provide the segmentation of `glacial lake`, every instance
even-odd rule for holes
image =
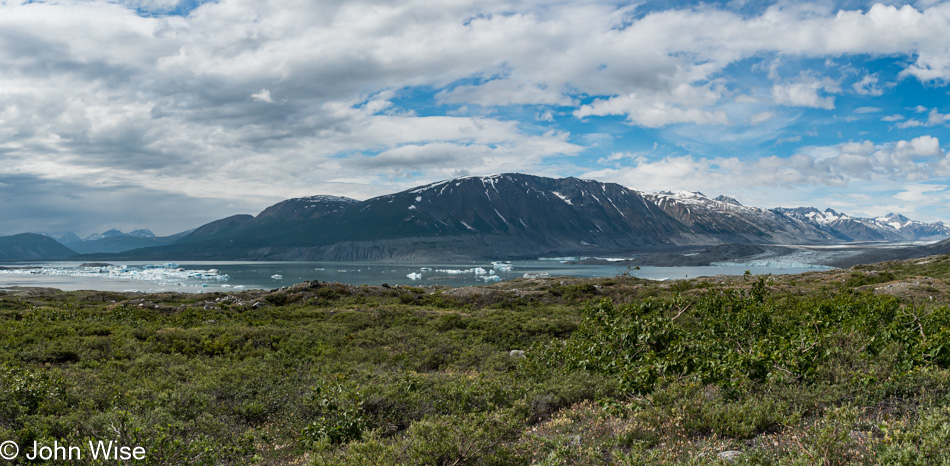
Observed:
[[[563,263],[566,258],[503,263],[489,261],[440,263],[376,262],[247,262],[231,261],[209,262],[188,261],[175,263],[157,262],[115,262],[86,268],[79,262],[0,263],[0,289],[11,287],[49,287],[64,290],[96,290],[158,292],[164,291],[189,292],[237,291],[251,289],[273,289],[313,280],[337,282],[355,285],[379,285],[383,284],[469,286],[504,281],[527,276],[609,277],[626,273],[641,278],[660,280],[691,278],[723,274],[741,275],[747,270],[754,274],[791,274],[828,268],[792,262],[732,264],[700,267],[642,267],[638,270],[618,265],[571,265]]]

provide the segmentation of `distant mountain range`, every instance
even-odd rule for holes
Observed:
[[[101,233],[91,235],[81,239],[72,232],[61,234],[51,234],[47,235],[62,244],[79,253],[85,254],[90,253],[117,253],[142,248],[169,245],[189,234],[192,230],[168,236],[158,237],[149,229],[140,229],[125,233],[117,229],[111,229]]]
[[[156,237],[146,229],[125,234],[115,229],[79,240],[75,235],[60,238],[65,245],[91,259],[194,260],[427,260],[520,259],[544,256],[602,256],[668,250],[684,247],[740,243],[757,245],[826,244],[861,241],[905,241],[934,240],[950,237],[950,228],[942,223],[922,223],[894,214],[878,218],[861,218],[816,208],[766,209],[745,206],[726,196],[711,198],[697,192],[665,192],[646,194],[617,184],[570,178],[556,179],[520,174],[507,174],[447,180],[363,201],[324,195],[286,200],[267,208],[256,216],[238,215],[218,220],[179,235]]]

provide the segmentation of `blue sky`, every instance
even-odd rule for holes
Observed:
[[[582,177],[619,183],[641,191],[686,190],[733,196],[745,204],[763,207],[816,206],[868,217],[895,211],[919,220],[950,221],[950,87],[950,2],[927,0],[913,2],[653,1],[382,1],[146,0],[109,2],[72,0],[53,2],[7,1],[0,9],[0,233],[72,231],[84,235],[114,227],[169,234],[235,213],[255,213],[281,199],[329,193],[363,199],[450,177],[506,172]]]

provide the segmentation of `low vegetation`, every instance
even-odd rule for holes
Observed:
[[[145,447],[145,464],[727,464],[946,464],[950,451],[950,256],[789,276],[712,277],[670,282],[651,282],[627,276],[597,279],[524,279],[475,288],[349,286],[311,282],[280,290],[219,294],[129,294],[28,289],[0,291],[0,441],[13,440],[20,445],[79,445],[95,439]]]

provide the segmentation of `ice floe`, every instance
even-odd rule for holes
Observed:
[[[15,275],[41,275],[98,278],[128,280],[139,280],[152,282],[166,286],[183,286],[187,285],[200,286],[193,281],[221,283],[228,281],[230,277],[216,269],[200,270],[191,270],[185,269],[172,262],[159,265],[151,264],[139,266],[120,265],[56,266],[50,266],[11,268],[0,270],[0,274]]]
[[[510,271],[513,269],[513,265],[509,262],[499,262],[495,261],[497,262],[492,262],[494,269],[500,271],[505,272]]]

